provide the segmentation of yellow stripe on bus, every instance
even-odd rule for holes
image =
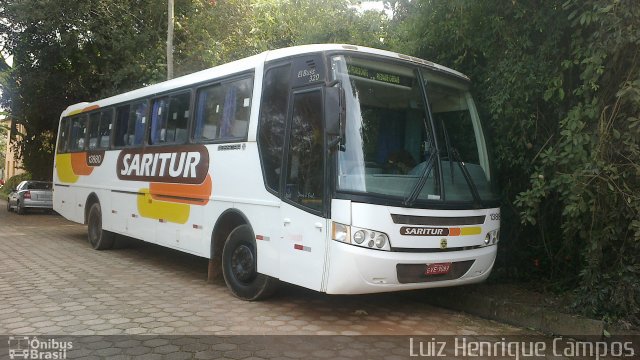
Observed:
[[[67,153],[65,154],[60,154],[56,155],[56,170],[58,177],[61,182],[68,183],[74,183],[78,181],[79,176],[74,173],[72,164],[71,153]]]
[[[460,229],[461,231],[461,236],[470,235],[476,235],[481,234],[481,227],[465,227]]]
[[[188,220],[190,212],[190,205],[156,200],[152,198],[148,188],[139,189],[139,194],[137,197],[137,207],[141,217],[156,219],[162,219],[166,221],[181,224],[185,224]]]

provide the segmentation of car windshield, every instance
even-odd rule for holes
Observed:
[[[414,201],[451,201],[496,200],[496,195],[492,189],[489,161],[481,125],[466,82],[451,79],[426,68],[358,56],[340,56],[331,57],[332,75],[335,80],[339,80],[345,92],[346,128],[344,151],[338,152],[337,191],[398,198],[408,204]],[[425,102],[425,92],[429,103]]]
[[[51,183],[45,182],[29,182],[28,184],[28,188],[32,190],[49,190],[52,188]]]

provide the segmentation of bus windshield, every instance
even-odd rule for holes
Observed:
[[[337,191],[396,199],[408,206],[424,201],[475,202],[495,201],[497,197],[492,187],[489,160],[481,125],[466,82],[446,77],[434,71],[424,68],[363,57],[341,56],[331,57],[332,75],[334,80],[339,80],[345,92],[346,128],[344,151],[338,151]]]

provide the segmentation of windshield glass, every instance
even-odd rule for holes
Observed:
[[[338,191],[398,198],[398,200],[473,201],[473,187],[482,200],[495,199],[490,184],[489,161],[479,120],[465,83],[450,80],[427,70],[399,63],[387,62],[361,57],[333,56],[331,65],[334,79],[339,80],[345,92],[346,124],[345,149],[338,152],[337,185]],[[425,106],[423,82],[429,101],[429,107]],[[427,114],[430,108],[433,118]],[[426,168],[430,162],[433,166]]]
[[[493,200],[498,199],[491,185],[491,177],[488,154],[480,121],[467,85],[463,83],[451,80],[441,75],[421,69],[435,129],[439,151],[445,198],[449,201],[472,201],[473,197],[471,188],[475,188],[481,200]],[[465,179],[465,170],[471,179]]]

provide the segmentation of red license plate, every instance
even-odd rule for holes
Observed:
[[[446,274],[449,272],[451,265],[450,261],[449,263],[439,263],[427,264],[426,269],[424,273],[426,275],[433,275]]]

